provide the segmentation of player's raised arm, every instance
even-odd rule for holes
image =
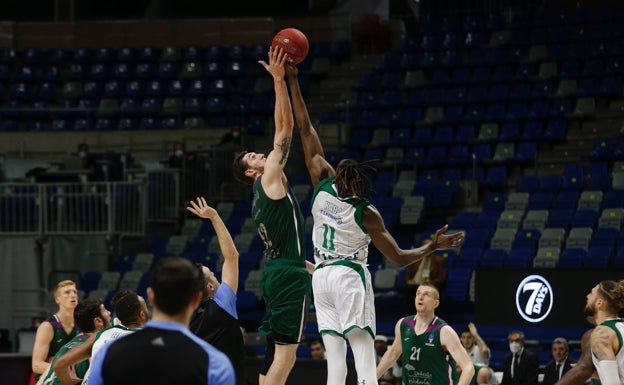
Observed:
[[[290,64],[286,64],[286,74],[289,84],[293,110],[301,138],[303,147],[306,166],[310,175],[312,186],[315,188],[319,181],[325,178],[330,177],[335,175],[335,169],[326,161],[323,148],[319,137],[310,119],[309,114],[298,83],[298,69]]]
[[[275,127],[275,131],[272,151],[268,154],[264,168],[264,173],[262,177],[262,184],[268,196],[274,199],[278,199],[286,195],[285,182],[283,171],[287,161],[291,144],[294,124],[290,100],[288,94],[285,77],[285,63],[288,56],[281,47],[271,47],[269,51],[269,63],[262,61],[258,62],[273,76],[275,95],[275,109],[274,113]]]

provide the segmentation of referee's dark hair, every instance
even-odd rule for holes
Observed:
[[[188,304],[192,301],[193,297],[202,289],[203,277],[200,270],[195,265],[185,258],[177,257],[167,257],[158,261],[152,269],[150,276],[150,286],[154,294],[154,304],[159,310],[168,315],[173,316],[181,313]]]

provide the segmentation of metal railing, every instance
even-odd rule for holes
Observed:
[[[145,180],[126,182],[74,183],[0,183],[0,234],[42,235],[85,234],[144,234],[147,219],[176,218],[181,206],[179,172],[175,170],[165,170],[154,172],[148,172]]]

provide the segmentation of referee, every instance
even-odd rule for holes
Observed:
[[[143,329],[106,345],[93,359],[89,381],[89,385],[134,385],[142,383],[153,385],[168,385],[177,383],[188,385],[234,385],[235,377],[231,363],[225,355],[209,344],[192,334],[188,329],[189,320],[200,299],[200,293],[203,281],[200,270],[189,261],[179,257],[169,257],[158,261],[151,272],[150,286],[147,290],[148,298],[154,309],[152,320],[147,323]]]

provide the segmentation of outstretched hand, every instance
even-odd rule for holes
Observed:
[[[274,79],[284,78],[286,70],[285,69],[285,65],[288,55],[281,47],[277,46],[278,47],[271,46],[268,53],[269,59],[268,65],[265,61],[259,60],[258,63],[260,64],[272,75]]]
[[[186,209],[196,215],[202,218],[208,219],[212,219],[218,215],[215,209],[208,205],[203,197],[197,197],[197,203],[194,201],[190,201],[190,206]]]
[[[287,62],[285,65],[286,76],[293,77],[298,75],[298,69],[294,64]]]
[[[448,225],[446,225],[436,231],[432,239],[431,243],[433,244],[434,250],[442,249],[446,249],[458,247],[463,240],[465,236],[465,232],[459,232],[451,234],[443,234],[448,229]]]

